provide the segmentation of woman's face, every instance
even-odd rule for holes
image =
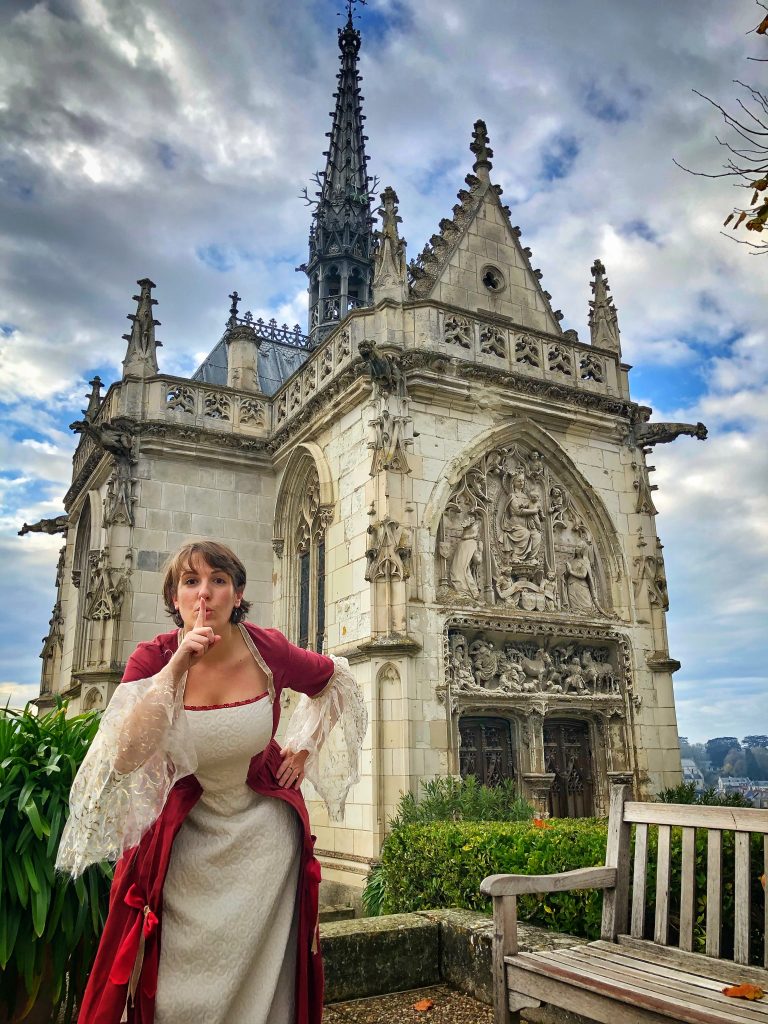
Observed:
[[[232,609],[240,604],[242,593],[236,591],[231,577],[225,571],[211,567],[205,560],[199,557],[194,557],[191,563],[181,574],[177,587],[175,606],[182,618],[186,630],[193,628],[197,620],[201,599],[205,600],[206,610],[205,626],[209,626],[218,632],[229,623]]]

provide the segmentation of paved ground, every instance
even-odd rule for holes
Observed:
[[[438,986],[326,1006],[322,1024],[410,1024],[415,1021],[421,1024],[493,1024],[493,1008],[443,986]],[[431,1009],[417,1009],[413,1006],[423,1000],[430,1000],[433,1004]]]

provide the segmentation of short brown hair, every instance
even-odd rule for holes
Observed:
[[[215,541],[202,540],[188,543],[178,550],[166,563],[163,587],[163,595],[167,612],[178,626],[183,626],[183,621],[174,604],[181,575],[186,571],[192,570],[192,560],[197,556],[213,568],[227,573],[231,577],[236,592],[243,592],[246,582],[246,571],[244,565],[232,550],[224,545]],[[233,624],[241,621],[250,609],[251,603],[241,597],[240,605],[232,610],[230,620]]]

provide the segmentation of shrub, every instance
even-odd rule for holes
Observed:
[[[106,915],[111,871],[107,866],[93,866],[74,883],[68,876],[54,874],[54,861],[68,810],[68,798],[73,779],[98,727],[98,715],[93,712],[67,719],[62,703],[38,718],[28,706],[24,711],[0,708],[0,820],[2,824],[0,879],[0,969],[0,1000],[11,1013],[17,1001],[29,1007],[39,999],[53,1001],[53,1020],[62,1009],[64,1024],[72,1021],[75,1000],[82,992]]]
[[[752,807],[752,802],[737,792],[725,794],[717,792],[712,786],[698,793],[694,782],[683,782],[674,787],[663,790],[658,795],[656,799],[660,802],[679,804],[742,807]]]
[[[491,787],[480,784],[473,775],[463,779],[446,776],[421,783],[422,795],[418,801],[411,793],[402,794],[396,815],[389,824],[393,830],[405,825],[441,821],[516,821],[531,820],[534,815],[534,808],[519,795],[515,783],[507,778],[500,785]]]
[[[532,822],[452,823],[417,824],[398,827],[386,839],[382,852],[382,871],[384,878],[383,912],[388,913],[452,907],[490,911],[490,900],[480,894],[480,884],[485,876],[497,873],[546,874],[604,863],[607,838],[607,824],[589,819],[559,819],[543,822],[536,820]],[[599,937],[602,902],[601,890],[523,896],[518,900],[519,918],[554,929],[590,938]]]

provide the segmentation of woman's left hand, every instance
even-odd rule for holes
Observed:
[[[305,750],[294,752],[288,747],[280,750],[283,760],[277,772],[277,777],[280,787],[299,789],[304,777],[304,766],[309,753]]]

